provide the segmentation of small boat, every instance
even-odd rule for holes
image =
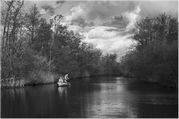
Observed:
[[[57,86],[64,87],[72,85],[68,82],[66,83],[58,82],[57,84],[59,85]]]
[[[58,83],[57,81],[58,86],[63,87],[72,85],[68,82],[66,81],[69,80],[68,75],[67,73],[64,77],[60,77]]]

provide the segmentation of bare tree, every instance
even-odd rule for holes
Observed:
[[[36,35],[35,34],[37,31],[39,24],[39,22],[40,14],[36,5],[35,3],[29,10],[29,13],[26,13],[25,17],[27,21],[25,26],[26,26],[27,29],[29,33],[27,34],[29,35],[31,40],[30,39],[31,43],[34,41]]]
[[[2,42],[2,53],[3,57],[2,64],[2,69],[3,69],[4,64],[6,68],[9,67],[8,71],[9,70],[7,75],[13,75],[13,69],[14,71],[13,64],[13,55],[14,55],[16,51],[17,53],[16,48],[16,42],[18,39],[17,37],[18,31],[21,26],[21,10],[24,3],[24,1],[18,0],[19,1],[13,0],[9,1],[4,1],[4,3],[6,6],[5,10],[3,12],[5,11],[5,14],[1,13],[3,18],[4,18],[2,22],[1,22],[3,27]],[[7,65],[9,66],[6,66]]]

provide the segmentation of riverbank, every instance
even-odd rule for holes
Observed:
[[[2,78],[1,83],[1,88],[11,88],[24,87],[25,85],[25,80],[15,80],[15,78],[13,77],[9,78],[3,80]]]
[[[162,80],[162,79],[147,77],[149,78],[143,78],[135,77],[134,75],[128,74],[123,73],[123,77],[127,77],[125,78],[130,79],[131,82],[134,83],[148,83],[160,85],[167,88],[172,89],[178,90],[178,79],[177,81],[175,80],[176,81],[168,80]]]
[[[38,78],[34,79],[29,79],[25,80],[25,78],[20,79],[16,79],[13,77],[9,78],[5,80],[1,80],[1,87],[4,88],[22,88],[26,86],[32,86],[45,85],[57,83],[58,79],[58,76],[57,75],[53,75],[53,77],[51,73],[51,77],[49,74],[42,74],[46,76],[43,77],[43,80],[41,76],[41,80],[37,79]],[[105,75],[94,75],[90,76],[84,76],[74,77],[70,77],[71,80],[84,79],[89,78],[102,77],[106,76],[104,77],[125,77],[125,80],[135,85],[136,84],[140,84],[142,85],[148,83],[148,84],[159,85],[165,88],[171,89],[178,90],[178,86],[177,84],[175,85],[167,83],[162,82],[162,83],[158,81],[158,82],[153,80],[149,80],[139,79],[133,77],[127,76]]]
[[[50,84],[57,83],[60,75],[58,75],[50,73],[41,72],[37,74],[33,73],[30,77],[26,78],[18,78],[12,77],[4,79],[1,80],[1,88],[23,88],[25,86],[32,86],[45,85]],[[73,80],[86,78],[93,77],[103,77],[107,75],[93,75],[89,76],[91,75],[86,76],[82,75],[84,76],[80,76],[74,77],[72,76],[69,78]],[[113,75],[109,75],[107,76],[114,77]]]
[[[57,82],[59,76],[50,72],[40,71],[39,72],[35,72],[29,73],[31,74],[25,77],[17,77],[13,76],[9,78],[1,79],[1,88],[23,88],[21,87],[32,85],[30,86],[37,85],[46,84],[53,83]]]

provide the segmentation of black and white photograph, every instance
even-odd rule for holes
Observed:
[[[0,117],[3,118],[178,118],[178,21],[178,0],[96,0],[0,0],[1,13],[0,18],[1,22],[0,59],[1,68],[0,91],[1,95],[0,100],[1,106]]]

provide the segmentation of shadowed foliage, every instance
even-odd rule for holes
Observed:
[[[138,31],[135,33],[134,38],[138,43],[135,50],[127,54],[123,59],[123,60],[122,64],[125,70],[124,71],[125,74],[136,77],[141,80],[144,80],[156,82],[174,87],[177,87],[178,75],[178,25],[177,18],[173,18],[170,16],[163,14],[157,17],[153,18],[146,18],[141,20],[137,25]]]

